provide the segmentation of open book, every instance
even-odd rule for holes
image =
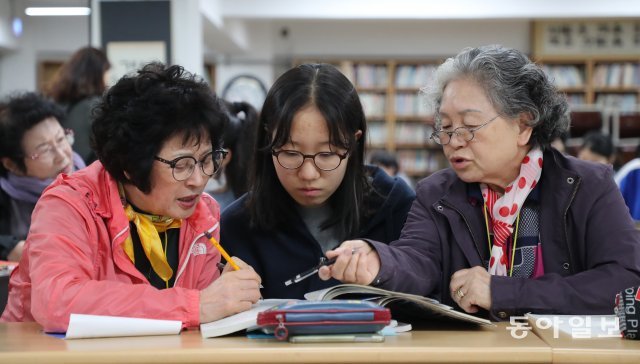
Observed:
[[[422,318],[437,316],[484,325],[494,326],[491,321],[458,311],[449,306],[440,303],[436,300],[422,296],[386,290],[374,287],[354,284],[342,284],[325,289],[306,293],[304,297],[308,300],[320,301],[334,299],[353,299],[368,300],[382,306],[390,308],[395,319],[397,314],[404,314],[405,318],[410,316]]]
[[[246,329],[251,330],[257,328],[257,319],[258,313],[266,310],[277,305],[291,301],[291,299],[265,299],[259,301],[253,305],[251,309],[219,320],[203,324],[200,325],[201,334],[203,338],[208,338],[222,336]]]

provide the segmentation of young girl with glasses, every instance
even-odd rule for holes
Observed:
[[[249,192],[227,208],[222,215],[222,243],[233,254],[250,264],[262,278],[264,288],[262,292],[263,297],[300,298],[307,292],[335,285],[338,281],[322,281],[314,276],[292,285],[285,285],[285,281],[317,264],[326,251],[333,249],[346,239],[361,238],[390,242],[398,238],[414,197],[414,192],[404,181],[390,177],[379,168],[364,165],[364,154],[366,143],[366,120],[358,95],[352,83],[333,66],[326,64],[304,64],[285,72],[274,84],[268,93],[260,116],[255,147],[255,157],[249,169]]]

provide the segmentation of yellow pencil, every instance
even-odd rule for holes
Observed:
[[[218,241],[213,236],[213,235],[208,232],[204,232],[205,235],[214,246],[221,254],[225,259],[232,267],[235,270],[240,270],[240,268],[232,259],[229,255],[222,247]]]

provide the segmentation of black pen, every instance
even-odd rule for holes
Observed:
[[[318,272],[320,267],[330,265],[335,263],[337,257],[329,259],[325,257],[321,257],[318,264],[310,269],[299,274],[298,274],[293,278],[284,282],[285,286],[288,286],[292,284],[297,283],[309,277]]]

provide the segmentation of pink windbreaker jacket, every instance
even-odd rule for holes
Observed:
[[[209,195],[203,194],[192,216],[184,220],[180,229],[179,250],[180,258],[174,288],[159,290],[150,285],[146,277],[139,272],[123,250],[122,245],[129,232],[129,224],[120,200],[116,182],[98,161],[71,175],[61,175],[46,189],[36,206],[32,216],[32,223],[21,262],[11,275],[9,299],[0,321],[37,321],[48,332],[66,332],[71,313],[177,320],[181,320],[185,328],[199,325],[199,309],[200,292],[221,275],[215,264],[220,261],[220,254],[204,236],[203,231],[210,231],[219,240],[219,205]]]

